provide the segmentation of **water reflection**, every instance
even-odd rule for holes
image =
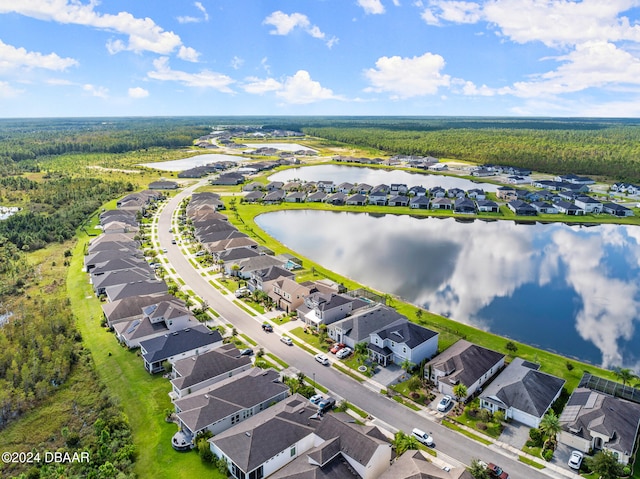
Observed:
[[[588,228],[559,224],[518,225],[508,221],[460,223],[453,220],[389,215],[378,218],[365,214],[313,211],[287,211],[261,215],[256,222],[270,234],[300,253],[335,271],[381,291],[396,294],[428,309],[515,339],[609,367],[619,365],[637,368],[640,363],[640,334],[635,328],[640,317],[640,227],[605,225]]]
[[[336,165],[318,165],[299,168],[294,168],[281,171],[270,176],[268,180],[285,182],[295,179],[307,181],[333,181],[336,185],[344,182],[355,183],[365,183],[370,185],[400,183],[405,184],[410,187],[415,186],[422,186],[426,188],[440,186],[446,189],[459,188],[466,190],[477,188],[483,189],[487,192],[497,192],[497,185],[486,183],[476,183],[469,180],[450,176],[416,173],[412,173],[401,170],[391,170],[375,168],[359,167]]]

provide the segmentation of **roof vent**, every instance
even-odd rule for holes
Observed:
[[[251,437],[251,433],[248,431],[246,433],[245,431],[245,435],[248,437]]]

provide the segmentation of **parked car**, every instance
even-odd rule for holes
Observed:
[[[331,354],[335,354],[346,346],[342,343],[335,343],[330,350]]]
[[[417,439],[420,442],[425,445],[429,447],[434,447],[435,445],[432,436],[431,436],[427,433],[419,429],[415,428],[412,431],[411,435]]]
[[[321,394],[317,394],[308,399],[311,403],[316,405],[319,403],[323,400],[324,400],[324,396],[320,395]]]
[[[245,287],[241,287],[235,291],[235,296],[238,298],[243,297],[249,294],[249,290]]]
[[[162,251],[163,253],[167,253],[168,249],[167,251],[167,248],[163,248]]]
[[[324,413],[330,410],[334,407],[336,403],[335,399],[331,397],[327,397],[318,403],[318,410],[320,413]]]
[[[503,472],[502,468],[490,462],[487,466],[487,470],[489,471],[489,475],[494,478],[501,479],[508,479],[509,475],[504,470]]]
[[[254,354],[254,351],[250,348],[246,348],[248,349],[243,349],[240,354],[242,356],[250,356]]]
[[[342,359],[346,358],[350,355],[351,355],[353,351],[350,347],[346,347],[342,349],[336,354],[336,356],[338,359]]]
[[[280,341],[289,346],[293,346],[293,342],[291,338],[286,336],[282,336],[280,339]]]
[[[200,257],[205,255],[206,254],[205,251],[201,251],[203,250],[196,252],[195,255],[196,257]]]
[[[324,365],[328,365],[329,363],[329,359],[325,354],[319,353],[315,355],[315,360]]]
[[[449,395],[445,395],[440,401],[437,406],[437,410],[441,412],[443,412],[447,410],[451,404],[452,402],[452,397]]]
[[[580,469],[582,461],[584,456],[582,452],[574,450],[571,454],[570,458],[568,462],[568,466],[573,469],[578,470]]]
[[[271,332],[273,331],[273,327],[269,324],[267,323],[263,323],[262,325],[262,329],[266,332]]]

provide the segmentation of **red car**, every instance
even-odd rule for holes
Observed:
[[[508,479],[509,475],[498,466],[492,463],[487,464],[487,469],[489,472],[491,477],[499,479]]]
[[[342,343],[335,343],[331,349],[330,350],[331,353],[335,354],[346,346]]]

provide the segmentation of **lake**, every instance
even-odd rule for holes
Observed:
[[[192,168],[222,161],[228,161],[239,162],[244,161],[247,159],[240,156],[221,154],[201,154],[193,157],[175,160],[160,162],[145,163],[138,165],[163,171],[184,171]]]
[[[404,184],[410,186],[422,186],[426,188],[440,186],[446,189],[455,188],[466,190],[477,188],[481,188],[488,192],[497,192],[498,185],[486,183],[477,183],[466,179],[450,176],[407,172],[402,170],[393,170],[377,168],[360,167],[337,165],[318,165],[284,170],[269,176],[269,181],[281,181],[285,182],[295,179],[307,181],[332,181],[338,184],[343,182],[356,183],[364,183],[374,186],[382,183],[389,185],[393,183]]]
[[[263,214],[256,218],[257,224],[269,234],[292,249],[335,272],[380,291],[397,295],[428,310],[516,340],[606,367],[623,366],[637,369],[640,364],[640,333],[637,328],[640,318],[640,228],[636,226],[602,225],[589,227],[571,226],[560,223],[523,225],[505,221],[459,223],[452,218],[418,218],[409,216],[300,210]]]

